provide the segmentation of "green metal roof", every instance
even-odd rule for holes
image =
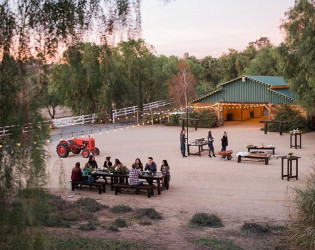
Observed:
[[[294,96],[288,87],[284,89],[278,88],[271,88],[274,86],[283,86],[287,85],[283,78],[284,77],[268,76],[243,76],[247,80],[244,82],[242,81],[242,77],[239,77],[227,82],[223,83],[218,86],[218,89],[191,102],[194,103],[199,102],[203,103],[226,102],[258,103],[282,103],[291,104],[294,100]]]

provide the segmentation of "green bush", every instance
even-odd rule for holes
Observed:
[[[137,211],[136,211],[139,218],[148,217],[148,218],[157,220],[162,219],[162,217],[161,213],[157,212],[154,208],[145,208],[143,209],[137,209]]]
[[[231,241],[222,239],[210,238],[200,238],[195,240],[196,243],[201,244],[205,246],[210,247],[210,249],[217,250],[240,250],[244,249],[235,244]]]
[[[116,226],[122,228],[123,227],[127,227],[127,223],[125,219],[121,218],[118,218],[112,223]]]
[[[288,233],[291,244],[295,246],[299,249],[315,249],[315,170],[314,168],[312,173],[308,182],[305,188],[299,188],[295,189],[296,195],[294,202],[296,207],[296,214],[293,214],[293,223],[289,226]]]
[[[170,115],[169,119],[169,123],[168,121],[165,125],[173,126],[177,126],[180,125],[179,118],[180,118],[180,114],[174,114]]]
[[[223,227],[223,224],[220,218],[217,216],[213,214],[209,215],[204,213],[196,213],[193,217],[189,222],[189,225],[192,227],[217,227],[215,228]]]
[[[132,211],[133,209],[131,207],[124,205],[118,205],[113,207],[109,210],[113,213],[127,213]]]
[[[97,202],[95,199],[91,198],[80,198],[76,203],[79,207],[86,211],[91,212],[95,212],[100,211],[103,207],[103,205]]]
[[[265,225],[265,226],[255,223],[244,223],[244,224],[241,229],[243,231],[249,232],[257,234],[266,234],[273,233],[281,231],[281,232],[286,230],[286,227],[282,226],[275,226]]]
[[[112,224],[109,225],[105,227],[105,228],[109,230],[114,232],[118,232],[119,231],[118,227]]]
[[[274,120],[279,121],[287,121],[287,123],[283,124],[283,130],[286,132],[293,131],[291,130],[299,128],[297,129],[304,131],[309,131],[310,129],[307,122],[306,118],[304,118],[298,110],[294,110],[289,107],[291,106],[285,105],[284,106],[278,107],[276,111],[276,116],[275,114]],[[268,131],[273,132],[279,132],[279,124],[268,124]]]
[[[92,231],[96,229],[96,227],[94,223],[90,222],[88,222],[88,223],[80,225],[79,228],[80,230],[85,231]]]
[[[198,112],[193,112],[189,113],[189,118],[192,118],[199,119],[198,123],[198,127],[203,128],[209,128],[216,127],[218,122],[218,118],[217,115],[210,110],[206,109],[205,109]],[[191,121],[189,122],[189,126],[194,126],[195,123]],[[185,118],[186,118],[186,116],[182,116]]]

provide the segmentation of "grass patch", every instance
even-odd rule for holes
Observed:
[[[101,210],[104,206],[96,201],[95,199],[91,198],[80,198],[76,203],[79,207],[86,211],[91,212],[93,213]]]
[[[227,240],[212,238],[200,238],[195,240],[194,241],[194,242],[208,247],[213,250],[241,250],[244,249],[235,244],[231,241]]]
[[[154,208],[145,208],[143,209],[137,209],[136,211],[138,218],[139,218],[148,217],[146,218],[157,220],[162,219],[162,217],[161,213],[157,212]]]
[[[196,213],[189,222],[189,226],[194,227],[213,227],[217,228],[222,227],[224,226],[220,218],[217,216],[213,214],[209,215],[204,213]]]
[[[114,232],[118,232],[119,231],[118,227],[112,224],[105,226],[106,229]]]
[[[140,223],[138,224],[143,225],[152,225],[152,222],[147,220],[142,220],[138,222]]]
[[[244,224],[241,229],[243,231],[244,231],[257,234],[265,234],[282,232],[286,230],[286,227],[282,226],[272,226],[268,225],[264,226],[256,223],[244,223]]]
[[[131,207],[124,205],[118,205],[113,207],[109,210],[113,213],[127,213],[132,211],[133,209]]]
[[[141,243],[122,240],[108,239],[101,239],[93,238],[93,239],[78,237],[50,237],[49,241],[50,245],[49,249],[56,249],[60,250],[64,249],[71,250],[92,249],[96,250],[109,249],[118,249],[139,250],[143,250],[147,248],[146,244]]]
[[[79,228],[80,230],[85,231],[92,231],[96,229],[96,227],[94,223],[90,222],[88,222],[88,223],[80,225]]]
[[[122,228],[123,227],[127,227],[127,223],[125,219],[121,218],[118,218],[112,223],[116,226]]]

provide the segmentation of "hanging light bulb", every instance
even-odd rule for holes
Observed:
[[[50,141],[50,139],[47,139],[46,142],[49,143]]]
[[[36,146],[37,142],[36,141],[33,142]]]
[[[106,133],[109,133],[108,128],[107,129]]]
[[[83,139],[83,130],[81,136]]]
[[[101,128],[99,133],[101,136],[102,133]]]
[[[18,141],[17,146],[21,146],[21,143],[19,142]]]

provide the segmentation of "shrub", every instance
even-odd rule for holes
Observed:
[[[113,207],[109,210],[113,213],[127,213],[132,211],[132,208],[128,206],[124,205],[118,205]]]
[[[243,231],[245,231],[257,234],[266,234],[273,233],[281,231],[285,231],[286,229],[286,227],[282,226],[272,226],[268,225],[264,226],[259,224],[253,223],[244,223],[244,224],[241,229]]]
[[[147,220],[142,220],[138,223],[141,225],[152,225],[152,222]]]
[[[198,127],[203,128],[209,128],[216,127],[218,122],[218,118],[217,115],[210,110],[206,109],[205,109],[198,112],[193,112],[189,113],[189,118],[192,118],[199,119],[198,123]],[[194,126],[194,122],[189,122],[189,126]],[[183,115],[184,119],[186,116],[187,115]]]
[[[53,213],[52,213],[44,220],[43,225],[49,227],[62,227],[69,228],[70,226],[70,222],[65,220],[61,219],[59,214]]]
[[[155,219],[157,220],[162,219],[162,217],[161,213],[159,213],[153,208],[147,208],[143,209],[137,209],[137,211],[136,211],[139,218],[142,218],[146,216],[147,217],[151,219]]]
[[[90,198],[81,198],[75,203],[85,210],[89,212],[96,212],[102,209],[103,207],[103,205],[99,203],[94,199]]]
[[[95,225],[93,224],[95,223],[89,222],[88,223],[80,225],[79,228],[80,230],[85,231],[92,231],[96,229]]]
[[[119,231],[118,227],[112,224],[105,227],[105,228],[109,230],[114,232],[118,232]]]
[[[296,212],[293,216],[293,223],[289,227],[288,232],[290,243],[300,249],[315,249],[315,170],[314,168],[312,173],[308,182],[305,188],[299,188],[295,189],[296,195],[294,202],[296,208]]]
[[[294,110],[289,107],[288,105],[283,105],[285,106],[278,107],[276,111],[276,116],[275,114],[274,120],[281,121],[287,121],[288,123],[283,124],[283,130],[286,132],[292,131],[294,129],[298,128],[303,131],[307,131],[310,129],[307,123],[306,117],[305,119],[298,110]],[[274,132],[278,132],[279,130],[279,124],[269,124],[268,127],[268,131]]]
[[[174,126],[178,126],[179,124],[179,122],[180,114],[172,114],[174,115],[170,115],[169,119],[169,123],[168,121],[165,125]]]
[[[122,228],[123,227],[127,227],[127,223],[125,219],[121,218],[118,218],[112,223],[116,226]]]
[[[200,238],[195,240],[196,243],[204,245],[214,250],[241,250],[244,249],[235,244],[231,241],[222,239],[210,238]]]
[[[206,227],[214,227],[218,228],[219,227],[223,227],[223,224],[220,218],[217,216],[213,214],[209,215],[204,213],[196,213],[193,217],[189,222],[189,225],[193,227],[201,227],[199,226]]]

